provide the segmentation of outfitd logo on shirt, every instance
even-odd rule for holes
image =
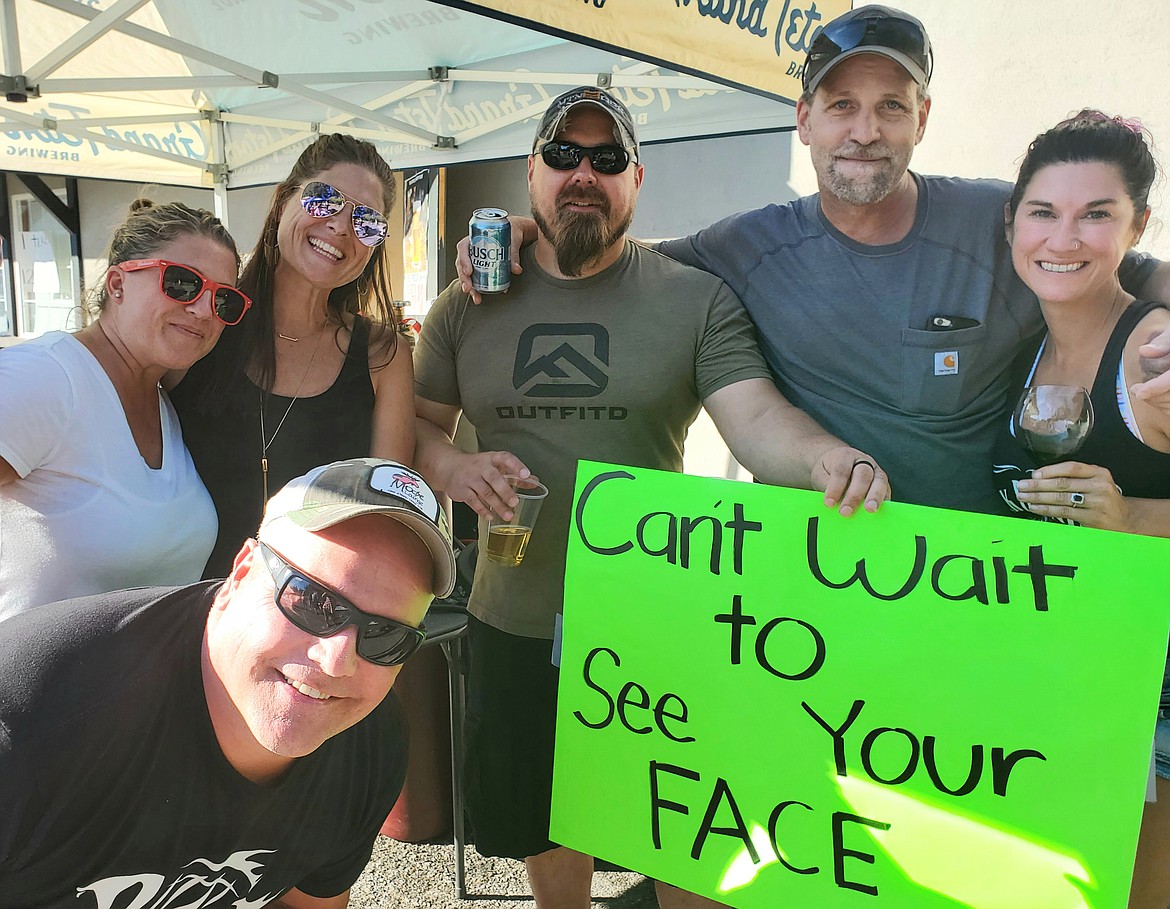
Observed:
[[[607,390],[609,379],[610,338],[606,327],[595,323],[539,323],[527,327],[518,340],[513,372],[513,387],[526,398],[592,398]],[[497,416],[502,419],[621,420],[626,418],[628,409],[618,406],[559,405],[529,403],[496,407]]]

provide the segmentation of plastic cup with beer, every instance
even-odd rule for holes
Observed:
[[[515,567],[521,565],[541,506],[548,493],[547,488],[534,479],[506,476],[507,480],[519,500],[510,520],[506,521],[494,514],[490,517],[486,555],[489,560],[504,567]]]

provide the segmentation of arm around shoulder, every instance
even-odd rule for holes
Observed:
[[[1167,350],[1170,350],[1170,310],[1158,308],[1148,313],[1135,328],[1127,341],[1124,353],[1124,373],[1128,382],[1137,378],[1145,380],[1131,385],[1133,415],[1147,444],[1159,450],[1170,452],[1170,373],[1156,373],[1145,356],[1150,339],[1161,338],[1167,342]],[[1170,357],[1163,364],[1170,367]]]

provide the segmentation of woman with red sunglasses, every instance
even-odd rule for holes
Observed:
[[[341,134],[326,134],[308,146],[275,192],[256,246],[241,276],[241,286],[255,303],[238,328],[225,337],[212,354],[192,368],[171,392],[192,456],[214,500],[219,519],[219,535],[204,577],[225,577],[243,540],[255,534],[268,493],[322,463],[369,455],[411,463],[414,449],[413,377],[409,346],[397,342],[384,241],[389,227],[384,213],[394,204],[394,182],[391,170],[372,144]]]
[[[212,502],[183,443],[179,421],[159,382],[169,371],[186,369],[212,349],[227,324],[240,321],[249,301],[234,285],[240,260],[232,237],[212,214],[177,203],[158,205],[138,199],[125,222],[115,231],[107,257],[109,266],[93,300],[99,317],[76,333],[52,332],[0,352],[0,603],[0,619],[57,600],[133,586],[185,584],[198,579],[215,537],[216,519]]]

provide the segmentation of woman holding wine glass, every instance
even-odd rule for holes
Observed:
[[[995,452],[995,469],[1004,501],[1014,510],[1038,518],[1126,532],[1170,537],[1170,416],[1129,394],[1129,387],[1143,379],[1138,349],[1150,336],[1170,325],[1170,312],[1160,304],[1137,301],[1121,288],[1117,272],[1123,256],[1140,239],[1150,214],[1147,199],[1157,169],[1142,128],[1137,123],[1086,110],[1037,137],[1028,150],[1005,214],[1014,267],[1039,299],[1048,330],[1027,375],[1023,396]],[[1170,672],[1164,680],[1156,738],[1157,801],[1145,805],[1130,907],[1165,909],[1170,902],[1170,718]]]

